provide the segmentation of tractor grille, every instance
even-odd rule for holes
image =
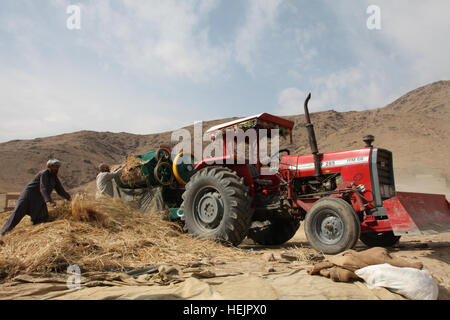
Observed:
[[[395,184],[393,170],[393,161],[392,152],[384,149],[373,148],[371,158],[372,185],[372,189],[376,206],[382,206],[382,201],[383,201],[392,197],[395,196]]]
[[[379,181],[380,185],[390,185],[394,186],[393,168],[392,153],[389,151],[381,149],[378,149],[377,158],[377,166]]]

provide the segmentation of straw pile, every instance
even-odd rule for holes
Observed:
[[[158,212],[143,214],[133,209],[119,199],[90,200],[77,194],[72,201],[58,204],[57,208],[49,211],[49,222],[33,226],[28,216],[12,231],[0,239],[0,280],[11,278],[17,275],[31,273],[66,272],[68,266],[77,264],[83,272],[92,271],[117,271],[129,268],[139,268],[151,265],[165,263],[187,264],[197,262],[202,259],[231,259],[244,254],[236,248],[226,247],[213,241],[197,239],[183,232],[178,224],[161,220]],[[9,215],[2,214],[0,223],[4,223]]]
[[[146,182],[146,177],[142,174],[141,170],[141,166],[146,162],[140,158],[133,156],[128,156],[121,172],[120,177],[121,182],[127,185],[132,186],[141,183]],[[120,166],[114,166],[111,168],[113,171]]]

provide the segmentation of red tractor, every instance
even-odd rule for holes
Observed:
[[[186,185],[181,208],[186,229],[190,233],[200,237],[217,239],[235,245],[240,244],[246,236],[263,245],[279,245],[291,239],[297,231],[302,219],[308,241],[315,250],[328,254],[335,254],[353,247],[359,239],[368,246],[390,246],[396,243],[403,234],[417,234],[431,230],[446,231],[450,225],[450,211],[449,204],[444,195],[396,192],[393,168],[393,157],[390,151],[372,146],[375,137],[368,135],[364,137],[365,147],[360,149],[319,154],[313,127],[310,121],[308,108],[309,94],[304,105],[308,133],[312,154],[304,155],[291,155],[288,149],[281,150],[273,156],[280,157],[277,174],[263,175],[258,149],[258,160],[255,165],[248,162],[241,164],[235,163],[236,155],[232,142],[227,144],[225,137],[229,129],[266,129],[277,128],[282,136],[292,136],[293,122],[265,113],[216,126],[207,131],[223,141],[224,156],[218,158],[204,159],[195,166],[195,173]],[[217,159],[224,163],[219,165]]]

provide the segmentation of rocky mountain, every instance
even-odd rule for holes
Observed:
[[[316,113],[311,110],[311,119],[315,128],[320,153],[363,147],[362,137],[369,133],[375,136],[375,146],[391,150],[394,154],[394,166],[397,184],[421,192],[437,192],[450,194],[450,105],[450,81],[440,81],[413,90],[385,107],[364,111],[337,112],[332,110]],[[63,184],[69,189],[79,189],[88,186],[92,190],[98,164],[104,162],[111,164],[122,163],[126,155],[143,153],[157,148],[161,145],[170,144],[171,132],[143,135],[124,133],[81,131],[57,136],[27,140],[18,140],[0,143],[0,192],[19,192],[38,171],[44,168],[48,158],[55,157],[63,162],[60,174]],[[290,149],[291,153],[300,154],[310,153],[303,114],[284,117],[295,122],[294,133],[294,144],[289,146],[288,141],[280,141],[281,147]],[[205,121],[202,128],[206,130],[212,126],[232,119]],[[193,126],[186,127],[192,134]],[[302,110],[301,104],[298,112]]]

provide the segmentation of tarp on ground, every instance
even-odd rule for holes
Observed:
[[[0,286],[0,299],[33,299],[46,300],[50,299],[77,300],[128,299],[147,300],[187,300],[191,299],[198,300],[280,300],[395,300],[404,298],[383,288],[372,290],[368,289],[363,282],[344,283],[332,281],[324,277],[308,275],[305,269],[300,269],[289,272],[262,275],[242,274],[218,274],[205,272],[201,270],[188,272],[172,266],[158,267],[158,272],[151,274],[144,274],[133,276],[123,273],[90,273],[82,275],[81,288],[68,290],[65,277],[59,276],[44,277],[40,275],[23,275],[18,277],[12,282]]]

